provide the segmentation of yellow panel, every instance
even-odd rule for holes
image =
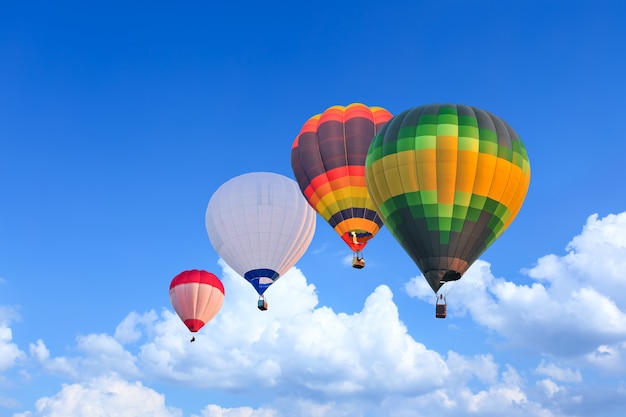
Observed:
[[[437,164],[437,181],[438,203],[443,204],[452,204],[454,200],[454,195],[457,171],[457,148],[458,142],[457,137],[445,136],[440,136],[437,140],[437,148],[436,152]]]
[[[383,169],[385,172],[385,176],[392,196],[396,196],[403,193],[401,180],[398,169],[398,161],[397,154],[392,154],[382,158],[383,165]]]
[[[500,202],[504,205],[511,209],[515,198],[517,189],[519,184],[521,180],[522,173],[521,169],[517,166],[511,164],[511,169],[509,175],[509,182],[504,192],[500,198]]]
[[[410,151],[404,151],[397,154],[398,165],[400,170],[407,173],[411,172],[411,175],[406,175],[401,178],[402,189],[404,193],[410,193],[414,192],[419,191],[419,182],[417,176],[415,175],[416,171],[416,152],[412,150]]]
[[[511,205],[511,211],[516,214],[520,210],[528,189],[530,179],[530,175],[522,175],[521,180],[519,183],[514,195],[515,197]]]
[[[380,161],[376,161],[377,167],[372,169],[372,174],[374,174],[369,177],[374,179],[375,186],[369,188],[373,191],[370,195],[378,205],[387,200],[391,197],[391,193],[387,185],[385,173],[382,169],[382,164]]]
[[[510,175],[510,171],[512,164],[507,160],[500,158],[496,158],[496,164],[494,174],[489,192],[488,197],[494,200],[499,202],[501,201],[501,197],[507,187],[509,181]]]
[[[436,149],[423,149],[415,152],[416,154],[417,173],[420,189],[421,190],[430,190],[432,191],[437,190],[437,170]]]
[[[457,171],[456,178],[456,191],[471,193],[473,189],[476,175],[478,159],[478,152],[459,150],[458,153]]]
[[[481,153],[478,156],[476,179],[474,183],[473,193],[482,196],[487,196],[494,176],[497,156]]]

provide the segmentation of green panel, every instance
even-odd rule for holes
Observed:
[[[499,145],[498,150],[497,156],[508,161],[511,161],[513,157],[513,153],[512,149],[506,146]]]
[[[414,219],[426,218],[426,214],[424,210],[424,206],[420,205],[411,205],[410,208],[411,213]]]
[[[436,136],[437,134],[437,124],[419,124],[416,129],[415,136]]]
[[[384,142],[382,145],[382,153],[384,156],[389,155],[395,154],[397,151],[397,141],[387,141],[389,142]]]
[[[482,210],[477,208],[469,207],[467,212],[466,221],[470,221],[474,222],[478,221],[479,217],[482,212]]]
[[[512,164],[522,169],[523,171],[524,160],[521,154],[517,153],[513,153],[511,161]]]
[[[438,216],[445,217],[452,217],[453,215],[453,204],[438,204]]]
[[[469,126],[459,125],[458,128],[458,136],[461,137],[466,137],[478,139],[479,137],[479,133],[478,128],[473,126]]]
[[[497,209],[500,204],[494,200],[490,198],[487,198],[484,206],[483,211],[485,211],[490,214],[495,215],[495,213]]]
[[[439,136],[457,136],[458,134],[458,128],[456,124],[440,124],[438,125],[437,134]]]
[[[433,205],[437,204],[438,201],[437,190],[420,190],[420,196],[423,204],[428,204]]]
[[[433,231],[438,231],[439,229],[439,219],[436,217],[428,217],[426,218],[427,226],[428,230]]]
[[[406,198],[404,194],[400,194],[402,195],[395,196],[391,198],[394,202],[395,210],[399,210],[403,208],[405,208],[409,206]]]
[[[497,208],[495,209],[494,214],[496,216],[501,219],[506,215],[509,210],[508,209],[504,204],[501,204],[499,203]]]
[[[415,150],[416,146],[415,145],[416,141],[415,137],[411,136],[411,137],[402,138],[397,140],[396,145],[396,149],[398,153],[406,151],[411,151]]]
[[[452,227],[452,218],[450,217],[439,217],[438,227],[440,231],[451,231]]]
[[[421,192],[411,192],[405,194],[407,202],[411,207],[418,206],[422,204]]]
[[[479,152],[492,155],[497,156],[498,152],[498,144],[493,142],[480,140],[480,143],[479,148]]]
[[[445,115],[454,115],[456,119],[458,113],[457,109],[455,105],[441,105],[439,109],[439,117],[445,117]]]
[[[457,126],[458,124],[458,117],[456,113],[454,114],[440,114],[437,122],[439,126],[446,125],[452,125]]]
[[[458,121],[459,127],[463,126],[463,128],[467,128],[471,127],[478,131],[478,122],[476,118],[472,116],[458,116]]]
[[[391,214],[392,213],[396,211],[396,208],[393,199],[388,199],[381,204],[378,211],[384,216],[382,217],[388,218]]]
[[[366,157],[366,167],[371,167],[372,163],[382,158],[383,157],[382,148],[380,145],[381,141],[376,140],[376,137],[370,146],[368,153]]]
[[[427,125],[429,124],[435,126],[435,129],[438,122],[438,117],[440,117],[436,114],[421,114],[418,121],[418,125]]]
[[[466,217],[468,210],[469,207],[455,204],[453,207],[452,217],[456,219],[460,219],[462,220]]]
[[[418,135],[418,126],[404,126],[399,129],[397,137],[393,140],[397,140],[405,138],[413,138]]]
[[[422,135],[424,136],[419,136],[415,138],[414,147],[415,151],[418,151],[426,149],[436,149],[437,140],[437,136],[426,135]]]
[[[497,134],[495,131],[488,129],[480,128],[479,131],[479,137],[481,141],[492,142],[497,144]]]
[[[487,197],[474,194],[473,193],[470,202],[470,207],[482,210],[485,205],[485,203],[487,199]]]
[[[455,191],[454,198],[454,204],[458,206],[469,206],[472,196],[472,194],[468,192]]]
[[[464,217],[458,218],[456,217],[452,219],[451,226],[451,230],[452,232],[461,233],[466,223]]]
[[[422,206],[424,210],[425,216],[428,218],[436,218],[438,215],[438,209],[437,204],[423,204]]]
[[[440,237],[440,243],[441,245],[445,245],[449,244],[450,240],[450,236],[451,234],[449,230],[441,230],[439,235]]]

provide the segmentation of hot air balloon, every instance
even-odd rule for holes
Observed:
[[[380,107],[371,107],[358,103],[354,103],[347,106],[333,106],[307,120],[293,143],[291,153],[291,161],[293,172],[302,192],[311,206],[329,223],[353,252],[353,267],[361,269],[365,265],[361,252],[369,240],[375,236],[383,224],[368,194],[365,181],[365,160],[371,141],[380,128],[392,117],[391,113]]]
[[[182,272],[173,278],[171,282],[169,291],[170,301],[175,311],[183,322],[192,333],[197,332],[218,313],[223,303],[225,294],[224,286],[217,276],[207,271],[194,269]],[[195,337],[190,340],[193,342]]]
[[[388,229],[420,269],[436,295],[446,282],[458,280],[481,254],[503,233],[519,212],[529,186],[530,168],[527,152],[523,143],[515,131],[504,121],[493,114],[475,107],[450,104],[431,104],[410,109],[392,118],[373,139],[366,159],[366,174],[367,188],[378,211]],[[445,317],[445,298],[440,294],[437,309],[437,317]]]
[[[259,310],[267,310],[267,304],[264,293],[279,277],[288,271],[303,255],[311,242],[315,231],[315,213],[308,205],[299,190],[295,181],[282,175],[268,172],[254,172],[241,175],[231,179],[218,188],[209,201],[206,213],[206,228],[211,244],[221,258],[236,272],[252,284],[259,295],[258,306]]]

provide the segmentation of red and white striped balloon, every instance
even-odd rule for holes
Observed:
[[[178,315],[191,332],[197,332],[218,313],[223,303],[225,294],[224,286],[218,277],[211,273],[203,270],[187,270],[177,275],[171,282],[169,292],[171,304]]]

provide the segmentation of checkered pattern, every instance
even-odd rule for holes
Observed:
[[[433,104],[410,109],[396,116],[383,126],[372,142],[366,160],[366,182],[369,193],[384,223],[424,274],[436,293],[447,277],[458,279],[510,224],[520,209],[529,186],[530,166],[525,147],[517,134],[506,122],[494,115],[478,108],[463,105]]]

